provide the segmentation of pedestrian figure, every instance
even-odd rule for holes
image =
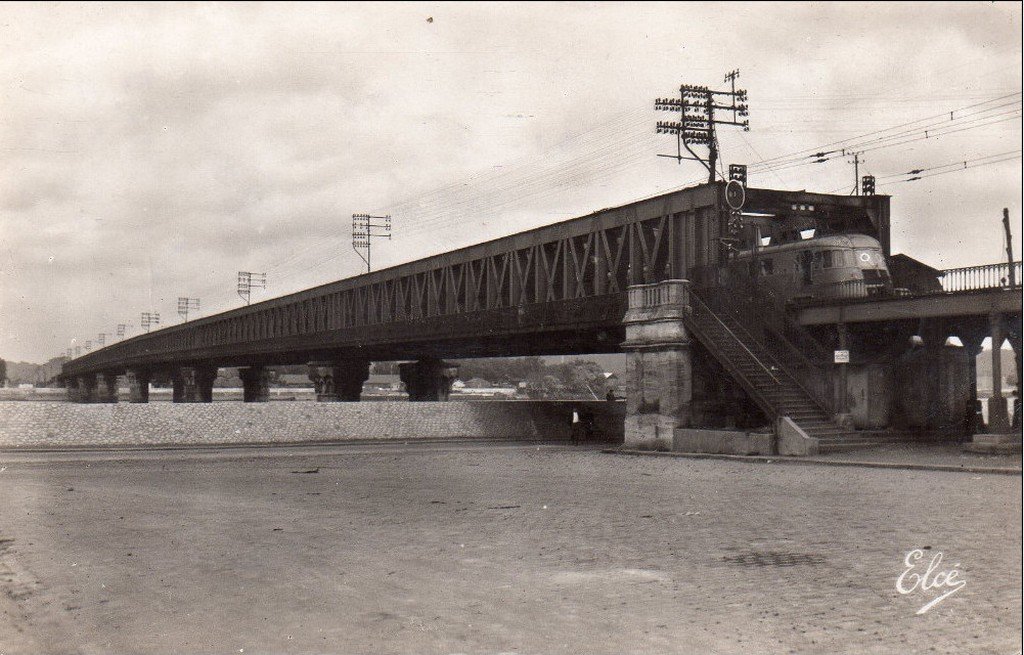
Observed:
[[[587,410],[583,412],[582,418],[584,438],[585,442],[592,442],[594,438],[594,431],[595,421],[593,411]]]
[[[573,446],[579,445],[580,439],[580,434],[583,428],[581,413],[578,408],[574,407],[572,412],[570,430],[570,439]]]
[[[613,389],[609,388],[607,391],[606,396],[606,401],[610,402],[614,402],[616,399],[615,393]]]

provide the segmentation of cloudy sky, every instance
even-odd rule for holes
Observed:
[[[391,213],[395,239],[373,244],[375,269],[691,184],[703,177],[699,166],[655,157],[674,148],[672,139],[654,134],[653,98],[672,94],[681,83],[720,85],[724,73],[737,67],[749,95],[751,131],[720,133],[724,161],[752,164],[751,185],[848,193],[854,181],[853,165],[840,155],[812,165],[805,154],[840,140],[864,150],[861,172],[879,176],[879,192],[893,194],[893,247],[941,268],[995,262],[1003,256],[1001,209],[1008,206],[1015,223],[1015,253],[1021,253],[1021,4],[522,4],[0,4],[0,358],[40,362],[126,322],[139,329],[139,312],[159,311],[164,324],[175,322],[178,296],[200,297],[204,314],[237,306],[236,271],[268,272],[268,291],[254,293],[255,301],[359,273],[363,264],[351,247],[351,213]],[[906,171],[928,168],[929,177],[906,183]]]

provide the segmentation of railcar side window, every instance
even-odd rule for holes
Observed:
[[[771,259],[760,259],[761,270],[761,274],[764,276],[772,275],[774,273],[773,260]]]
[[[822,252],[822,268],[831,268],[833,265],[833,251],[827,250]]]

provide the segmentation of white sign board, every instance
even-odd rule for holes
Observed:
[[[850,361],[850,355],[849,350],[834,350],[834,363],[839,364],[848,364]]]

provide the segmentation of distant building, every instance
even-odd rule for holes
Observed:
[[[915,294],[942,292],[942,287],[941,279],[944,274],[940,271],[904,254],[896,254],[889,258],[888,265],[894,286],[906,289]]]
[[[370,374],[364,384],[364,388],[368,390],[391,391],[401,391],[403,387],[399,375],[395,374]]]
[[[313,388],[313,383],[306,374],[278,374],[275,386],[282,387],[294,387]]]

